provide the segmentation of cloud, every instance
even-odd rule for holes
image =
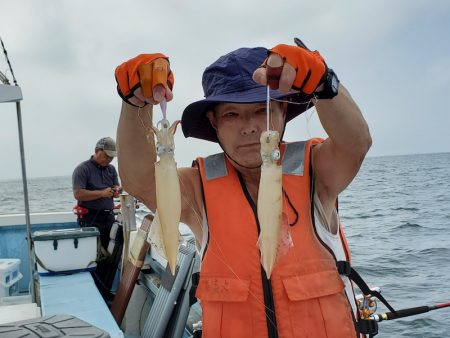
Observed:
[[[450,4],[445,1],[422,2],[400,1],[363,2],[354,0],[345,2],[323,1],[308,2],[291,0],[275,3],[252,0],[219,2],[170,0],[161,2],[137,1],[69,1],[30,0],[21,2],[3,1],[0,31],[9,53],[17,78],[23,89],[24,97],[22,104],[26,154],[29,176],[69,175],[77,164],[89,156],[97,139],[106,135],[115,136],[121,101],[116,93],[113,71],[118,64],[140,53],[163,52],[169,56],[176,78],[174,100],[167,106],[170,118],[180,118],[184,107],[191,102],[202,98],[201,77],[204,68],[224,53],[242,46],[270,46],[280,43],[291,43],[294,36],[300,37],[311,49],[318,49],[337,73],[363,111],[375,141],[369,155],[382,155],[450,150],[448,131],[449,119],[446,97],[450,89],[448,63],[450,52],[447,34],[450,30]],[[20,158],[16,147],[17,135],[14,109],[1,105],[0,139],[2,143],[0,157],[8,163],[1,168],[0,177],[19,177]],[[194,157],[220,151],[216,145],[194,140],[184,141],[180,129],[176,135],[178,164],[188,167]],[[292,140],[314,136],[326,136],[315,114],[311,111],[289,124],[285,137]],[[436,141],[432,147],[422,140],[429,138]],[[7,68],[0,59],[0,71]],[[155,118],[160,115],[156,107]]]

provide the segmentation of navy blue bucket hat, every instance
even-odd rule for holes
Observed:
[[[254,48],[240,48],[221,57],[216,61],[204,70],[202,82],[205,99],[192,103],[186,107],[182,115],[182,130],[185,137],[192,137],[206,140],[214,142],[218,142],[217,136],[208,119],[206,114],[210,110],[218,103],[224,102],[237,103],[250,103],[265,102],[267,94],[266,86],[255,83],[252,78],[253,73],[263,62],[268,54],[268,49],[261,47]],[[282,94],[276,90],[271,90],[271,98],[278,99],[284,98],[298,104],[288,104],[286,122],[299,115],[312,106],[310,99],[311,97],[301,93],[296,93]]]

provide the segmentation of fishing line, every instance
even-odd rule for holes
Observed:
[[[243,281],[239,276],[227,262],[221,257],[225,256],[222,249],[220,245],[214,237],[210,234],[209,238],[213,240],[219,250],[219,254],[209,248],[209,252],[210,252],[226,266],[229,270],[238,280]],[[197,219],[198,224],[201,226],[202,221],[199,220],[203,218],[199,214],[195,209],[192,203],[182,194],[189,207],[190,207]],[[264,308],[272,312],[274,311],[265,305],[264,301],[258,298],[258,296],[249,290],[249,295],[253,297],[257,302],[260,305]],[[267,320],[274,326],[276,326],[274,322],[266,315]],[[182,186],[185,187],[184,182],[180,180]]]
[[[195,208],[193,204],[185,195],[186,194],[181,194],[182,198],[183,199],[194,214],[194,217],[195,215],[197,221],[197,225],[199,225],[201,229],[202,228],[203,218],[203,216],[200,216],[200,214]],[[181,185],[185,191],[187,190],[184,182],[181,178],[179,174],[178,173],[178,178]]]
[[[269,86],[265,87],[267,88],[266,107],[266,130],[269,131],[270,117],[270,88]]]
[[[308,108],[309,110],[309,105],[312,101],[312,99],[311,99],[307,101],[300,102],[296,102],[291,100],[287,100],[281,99],[271,98],[272,101],[274,101],[278,102],[291,104],[296,105],[307,105],[306,111]]]
[[[145,125],[143,119],[140,114],[141,110],[141,107],[138,107],[138,111],[137,114],[140,121],[144,129],[147,133],[147,138],[148,142],[150,140],[150,136],[153,135],[153,130]],[[150,108],[149,108],[147,113],[148,113],[149,120],[152,121],[152,118],[150,112]]]
[[[307,101],[297,102],[291,100],[281,99],[271,98],[272,101],[274,101],[282,103],[286,103],[294,105],[306,105],[305,112],[305,116],[306,122],[305,127],[308,138],[311,138],[311,134],[309,129],[308,127],[310,123],[310,120],[316,111],[315,108],[308,116],[308,110],[310,109],[311,105],[315,107],[313,101],[313,99],[317,100],[316,96],[313,93],[313,97]],[[283,134],[282,136],[284,135],[284,131],[283,130]]]

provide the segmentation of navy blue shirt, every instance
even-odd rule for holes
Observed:
[[[79,164],[75,169],[72,176],[72,183],[73,189],[84,189],[92,191],[100,190],[117,185],[119,185],[117,172],[114,166],[110,164],[107,166],[102,166],[95,162],[92,158]],[[101,210],[112,210],[114,206],[113,199],[112,197],[108,198],[102,198],[90,201],[79,201],[79,205],[86,208]]]

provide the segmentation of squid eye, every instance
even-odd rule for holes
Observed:
[[[273,155],[272,155],[274,160],[279,160],[280,158],[280,151],[277,149],[273,151]]]

